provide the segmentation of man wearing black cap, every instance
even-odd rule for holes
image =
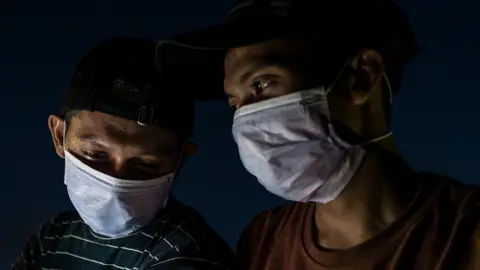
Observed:
[[[391,136],[389,112],[393,94],[400,86],[404,67],[415,58],[417,51],[413,30],[399,7],[390,0],[269,0],[240,1],[230,13],[226,23],[160,43],[161,52],[174,52],[185,57],[179,66],[195,66],[209,78],[223,84],[230,105],[235,111],[232,130],[244,166],[268,191],[295,203],[259,214],[241,234],[237,249],[241,269],[340,269],[480,269],[480,193],[478,187],[465,185],[454,180],[434,174],[416,172],[402,159]],[[224,80],[217,79],[222,76],[218,66],[224,66]]]
[[[77,211],[60,214],[48,223],[31,239],[23,253],[14,263],[13,269],[223,269],[232,269],[233,254],[225,242],[210,228],[196,211],[177,202],[170,194],[171,185],[186,159],[195,152],[195,145],[186,141],[192,133],[194,112],[195,93],[187,93],[190,88],[187,83],[177,84],[174,78],[165,78],[157,68],[155,58],[155,43],[141,39],[115,38],[106,41],[93,48],[77,67],[70,84],[60,115],[49,115],[48,124],[57,154],[65,160],[65,183],[70,199]]]

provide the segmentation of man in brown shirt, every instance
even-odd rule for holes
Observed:
[[[389,112],[393,93],[399,89],[404,67],[415,58],[417,51],[413,30],[399,7],[390,0],[315,0],[269,1],[240,1],[231,12],[226,23],[160,43],[159,55],[177,50],[186,60],[175,59],[179,66],[199,67],[197,72],[205,72],[204,85],[210,79],[219,81],[214,69],[224,64],[224,87],[231,107],[235,109],[232,131],[244,166],[269,191],[294,203],[261,214],[252,220],[240,237],[237,250],[240,269],[340,269],[400,269],[480,269],[480,189],[439,175],[416,172],[404,162],[395,146],[390,130]],[[223,46],[229,50],[215,50]]]

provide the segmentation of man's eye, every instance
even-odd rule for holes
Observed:
[[[260,94],[262,93],[264,89],[268,87],[270,83],[270,81],[266,80],[256,80],[258,81],[254,81],[251,86],[253,90],[254,90],[256,94]]]
[[[86,150],[88,151],[83,151],[84,154],[88,159],[93,160],[101,160],[108,159],[108,154],[104,152],[98,151],[90,151]]]
[[[145,163],[142,163],[138,164],[138,166],[143,168],[151,170],[152,169],[156,169],[157,167],[157,165]]]
[[[158,162],[151,163],[138,160],[135,160],[134,162],[136,167],[142,169],[142,170],[151,171],[156,171],[162,168],[163,164],[161,162],[157,163]]]

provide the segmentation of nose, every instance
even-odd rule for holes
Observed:
[[[103,162],[99,164],[95,164],[93,167],[103,173],[115,178],[124,179],[128,180],[128,175],[126,163],[124,160],[117,158],[113,159],[111,159],[107,162]]]
[[[268,97],[266,97],[260,94],[253,92],[245,97],[239,105],[238,107],[242,107],[243,106],[248,105],[268,99]]]
[[[112,160],[112,166],[114,177],[122,179],[127,179],[128,181],[128,168],[126,160],[121,157],[117,157]]]

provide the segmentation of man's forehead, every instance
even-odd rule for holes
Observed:
[[[285,38],[275,38],[262,42],[245,46],[234,48],[229,49],[227,53],[227,57],[232,54],[238,56],[256,55],[260,55],[272,53],[284,52],[288,52],[296,48],[300,47],[300,42],[296,42]]]
[[[144,155],[171,155],[178,145],[178,137],[175,133],[157,126],[140,126],[134,121],[118,117],[97,112],[82,111],[80,116],[72,120],[72,130],[68,132],[70,138],[77,141],[87,142],[93,145],[97,145],[104,148],[115,149],[119,147],[123,149],[133,149]]]
[[[81,111],[73,122],[73,128],[77,128],[80,132],[84,130],[94,131],[97,133],[103,133],[106,135],[115,137],[136,136],[144,134],[153,134],[162,138],[162,134],[172,134],[168,130],[155,126],[144,126],[140,125],[135,121],[112,115],[100,112]]]
[[[278,38],[256,44],[230,49],[225,58],[224,66],[226,74],[239,72],[243,68],[248,65],[266,65],[270,64],[275,65],[275,64],[291,62],[294,60],[299,61],[309,55],[310,51],[300,42],[296,43],[282,38]]]

